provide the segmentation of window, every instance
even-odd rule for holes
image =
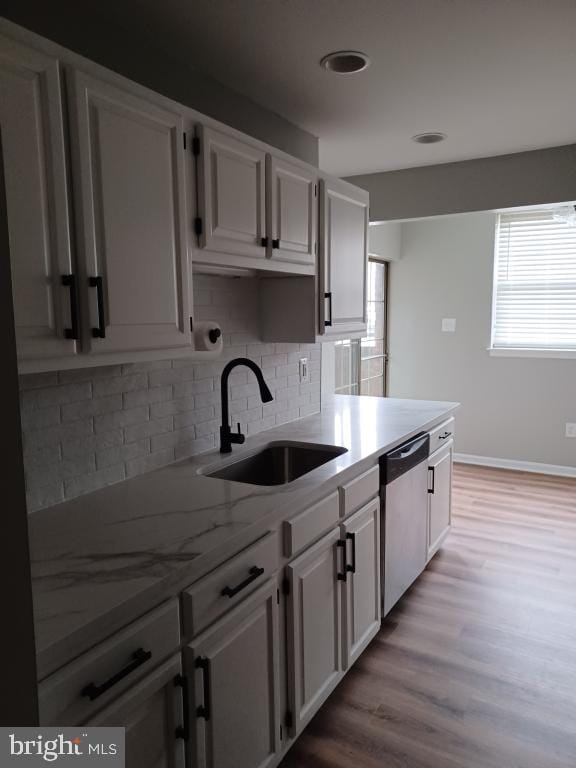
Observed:
[[[347,340],[335,342],[335,392],[340,394],[385,396],[386,362],[386,295],[387,263],[370,260],[368,267],[367,306],[367,336],[359,340]]]
[[[565,353],[576,353],[576,217],[571,206],[558,208],[499,214],[496,235],[492,335],[492,350],[504,352],[540,351],[544,354]]]

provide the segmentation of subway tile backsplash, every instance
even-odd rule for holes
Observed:
[[[320,408],[320,345],[276,344],[260,343],[258,339],[258,282],[256,278],[238,278],[194,275],[195,318],[217,320],[222,325],[225,347],[222,359],[203,362],[180,359],[25,375],[20,378],[22,423],[28,507],[31,512],[146,472],[180,459],[213,449],[217,446],[220,421],[220,372],[228,359],[245,355],[260,364],[275,401],[261,404],[256,381],[248,370],[239,368],[230,376],[230,411],[233,422],[239,422],[248,435],[318,412]],[[303,355],[309,358],[310,382],[300,384],[298,361]]]

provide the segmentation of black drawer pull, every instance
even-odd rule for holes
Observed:
[[[347,574],[348,568],[347,564],[346,543],[346,539],[339,539],[336,543],[338,548],[342,549],[343,555],[342,572],[337,572],[337,579],[346,582],[347,580]]]
[[[103,683],[99,685],[91,683],[84,687],[81,692],[81,695],[88,698],[92,701],[98,698],[123,679],[147,661],[152,657],[151,651],[146,651],[142,648],[138,648],[132,655],[132,661],[122,669]]]
[[[98,323],[98,327],[92,328],[92,338],[105,338],[106,334],[105,332],[106,328],[104,308],[103,283],[103,280],[101,276],[89,277],[89,286],[97,289],[97,301]]]
[[[268,246],[268,237],[262,237],[261,240],[261,246],[265,248]]]
[[[446,431],[446,432],[438,437],[439,440],[444,440],[450,437],[452,433],[450,431]]]
[[[272,248],[275,249],[279,249],[280,247],[280,242],[279,238],[276,238],[272,239]]]
[[[204,701],[203,705],[198,706],[196,712],[197,717],[209,720],[210,716],[210,660],[206,657],[198,657],[195,662],[196,668],[202,669],[203,683],[203,691]]]
[[[230,587],[226,586],[221,592],[221,596],[233,597],[263,574],[265,569],[254,565],[249,571],[249,576],[243,581],[235,587]]]
[[[324,325],[327,326],[332,326],[333,315],[332,304],[332,292],[327,292],[323,295],[325,299],[328,299],[329,313],[329,319],[325,320]]]
[[[346,572],[356,573],[356,533],[350,532],[346,534],[346,540],[351,540],[352,544],[352,564],[346,564]]]
[[[71,339],[78,340],[79,336],[78,306],[76,284],[76,277],[73,273],[68,275],[62,275],[62,285],[69,288],[71,323],[71,328],[64,328],[64,335],[66,339]]]

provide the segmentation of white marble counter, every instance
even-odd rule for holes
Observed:
[[[280,519],[287,519],[357,473],[374,464],[378,456],[404,440],[439,422],[458,407],[456,403],[359,397],[336,396],[320,413],[263,433],[234,448],[232,457],[213,452],[163,468],[30,515],[30,537],[39,677],[43,677],[132,620],[179,591],[254,540]],[[228,462],[278,439],[343,446],[347,452],[289,484],[271,487],[247,485],[203,476],[199,472]]]

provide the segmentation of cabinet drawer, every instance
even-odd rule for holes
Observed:
[[[431,454],[454,437],[455,419],[451,417],[429,432],[430,439],[429,454]]]
[[[180,643],[179,609],[177,600],[173,600],[134,622],[46,679],[39,687],[40,721],[42,725],[75,725],[84,723],[97,712],[153,669],[159,663],[178,650]]]
[[[346,516],[364,505],[373,498],[379,494],[380,481],[379,478],[379,467],[375,466],[340,488],[340,511],[342,516]]]
[[[338,491],[329,496],[313,506],[307,509],[292,519],[284,523],[284,553],[287,558],[292,556],[338,523],[339,517],[339,502]]]
[[[247,595],[266,581],[279,568],[279,551],[278,536],[276,532],[271,532],[183,592],[182,599],[184,633],[187,638],[192,638],[223,614],[244,599]]]

